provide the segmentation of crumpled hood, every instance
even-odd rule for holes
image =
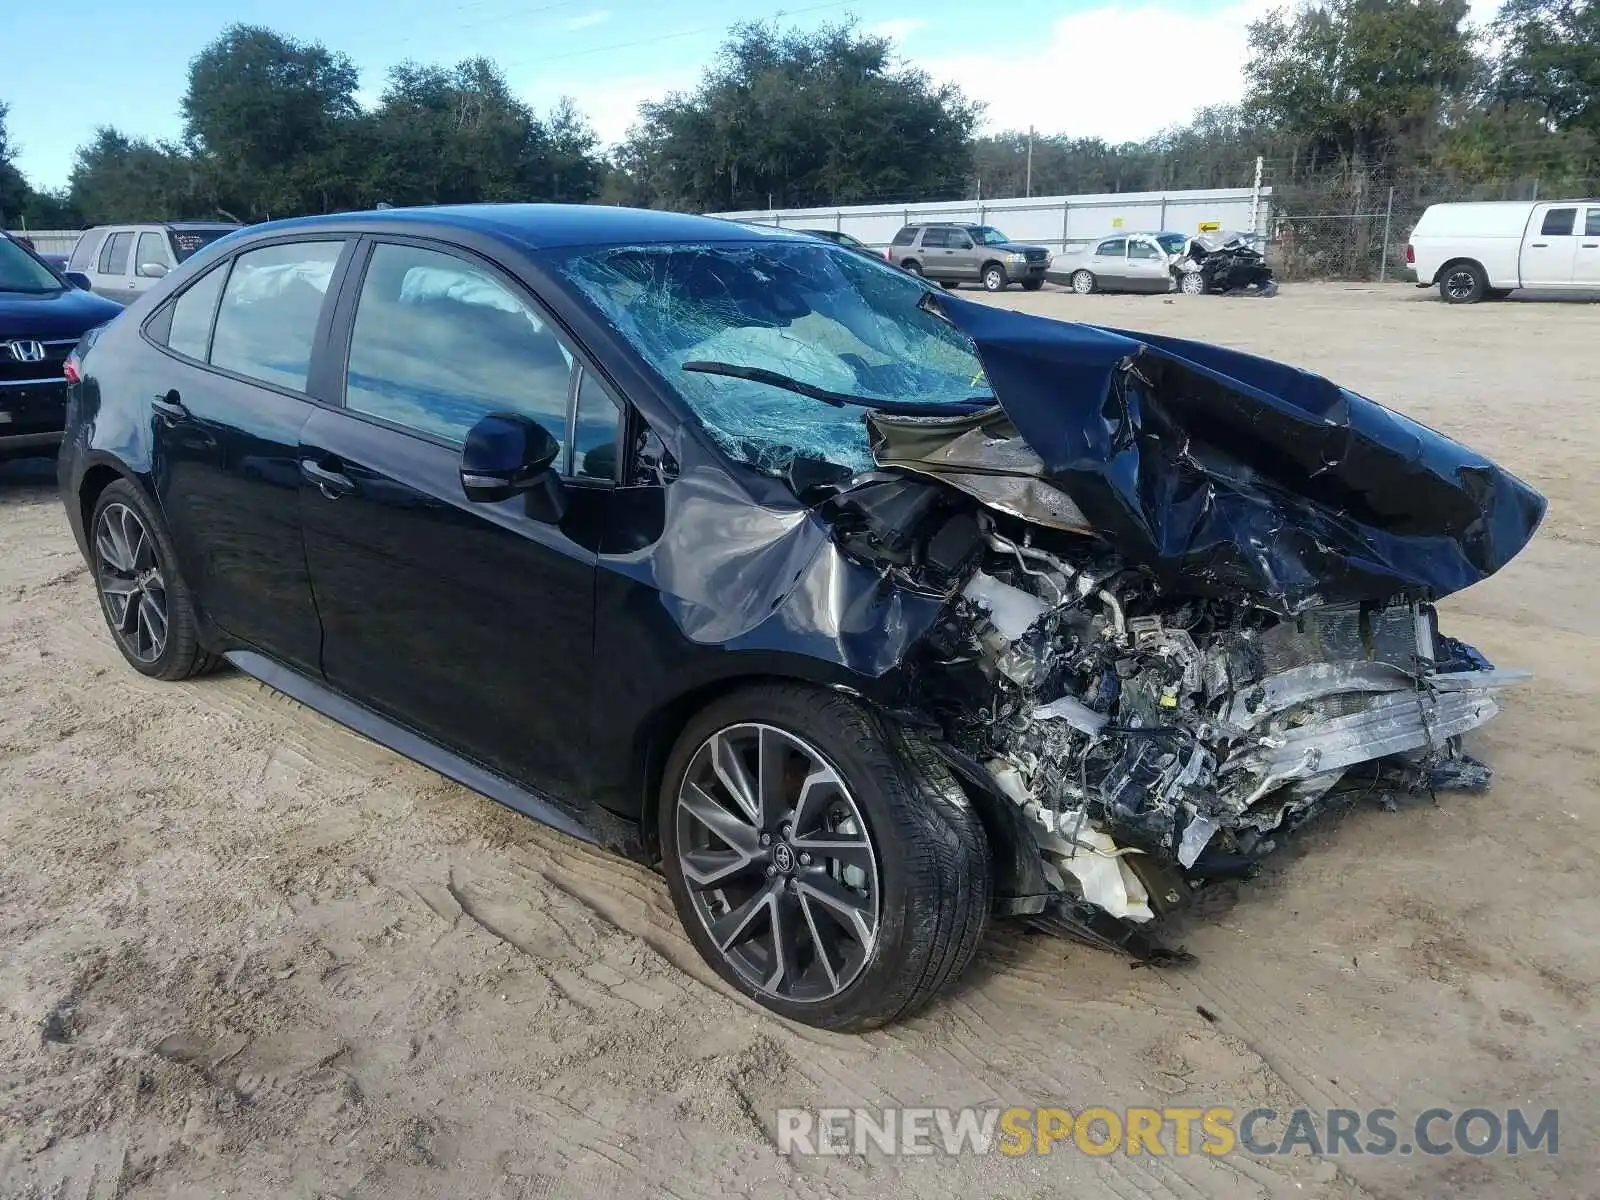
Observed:
[[[1188,593],[1250,599],[1257,605],[1289,615],[1319,604],[1409,597],[1430,600],[1461,590],[1499,570],[1527,544],[1544,515],[1547,501],[1537,491],[1473,450],[1317,375],[1259,357],[1194,341],[1055,321],[937,294],[931,301],[975,343],[998,404],[1043,464],[1043,478],[1061,489],[1123,558]]]

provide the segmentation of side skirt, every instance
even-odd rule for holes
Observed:
[[[616,836],[623,821],[610,816],[604,836],[548,797],[535,792],[446,749],[322,684],[255,651],[229,650],[222,656],[238,670],[338,723],[493,800],[582,842],[606,846],[633,858],[641,855],[625,843],[618,844]],[[637,843],[637,832],[628,840]]]

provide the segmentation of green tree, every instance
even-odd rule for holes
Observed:
[[[1504,103],[1532,105],[1553,130],[1579,129],[1600,136],[1600,3],[1595,0],[1509,0],[1500,11],[1492,28],[1503,45],[1493,95]]]
[[[73,210],[89,224],[161,220],[214,216],[216,210],[208,197],[202,170],[180,146],[134,138],[108,127],[100,127],[89,142],[78,150],[69,183],[68,198]]]
[[[1250,26],[1246,106],[1255,119],[1293,140],[1307,169],[1320,169],[1340,160],[1380,165],[1398,143],[1416,144],[1439,126],[1445,107],[1472,83],[1478,64],[1466,22],[1467,0],[1322,0],[1295,11],[1278,9]]]
[[[641,120],[617,155],[616,164],[630,178],[626,188],[648,202],[698,209],[853,203],[889,197],[922,198],[963,193],[971,182],[971,133],[981,110],[952,85],[935,85],[924,72],[893,62],[889,39],[860,34],[853,24],[827,26],[815,32],[785,31],[760,23],[737,25],[694,93],[676,93],[641,109]]]
[[[393,69],[367,132],[363,188],[370,202],[384,201],[398,205],[484,201],[586,201],[597,193],[602,166],[594,154],[595,136],[569,101],[563,101],[545,122],[513,94],[500,70],[486,58],[474,58],[448,68],[407,63]]]
[[[20,170],[14,165],[15,149],[10,143],[7,122],[9,107],[4,101],[0,101],[0,228],[4,228],[8,221],[13,221],[24,212],[32,191]]]
[[[345,136],[361,112],[355,96],[360,77],[351,59],[315,43],[303,43],[258,26],[232,25],[191,61],[189,83],[181,104],[187,147],[208,169],[212,188],[223,203],[255,219],[314,210],[342,202]]]

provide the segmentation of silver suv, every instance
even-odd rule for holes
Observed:
[[[236,224],[213,222],[181,222],[98,226],[82,232],[69,258],[67,269],[88,276],[92,291],[124,305],[130,303],[205,245],[240,227]]]
[[[999,292],[1012,283],[1020,283],[1027,291],[1042,288],[1050,256],[1046,247],[1014,243],[995,227],[976,224],[928,223],[907,225],[895,236],[889,251],[890,261],[909,272],[922,275],[951,289],[964,282],[980,283],[986,291]]]

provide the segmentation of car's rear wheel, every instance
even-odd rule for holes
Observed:
[[[957,289],[959,285],[957,281],[949,280],[945,281],[940,281],[940,285],[943,289],[952,291]]]
[[[1439,279],[1441,298],[1448,303],[1458,304],[1475,303],[1484,298],[1487,290],[1487,278],[1481,267],[1472,262],[1454,263],[1445,269]]]
[[[991,263],[984,267],[981,277],[982,285],[987,292],[998,292],[1004,290],[1009,280],[1004,269],[1000,264]]]
[[[906,260],[902,265],[902,269],[911,274],[921,276],[923,273],[920,263],[914,260]]]
[[[933,750],[891,728],[850,698],[798,685],[770,684],[744,689],[715,702],[688,724],[667,763],[658,809],[664,871],[680,917],[700,953],[727,983],[781,1015],[822,1028],[851,1031],[873,1028],[915,1011],[966,967],[982,935],[990,904],[990,870],[984,830],[964,793]]]
[[[124,479],[110,483],[96,499],[88,527],[92,568],[106,621],[119,650],[133,667],[145,675],[164,680],[180,680],[214,668],[217,660],[199,646],[197,622],[188,589],[178,572],[175,553],[155,507],[138,487]]]
[[[1070,280],[1073,292],[1080,295],[1090,295],[1096,291],[1097,285],[1095,278],[1089,270],[1080,270],[1073,273]]]

